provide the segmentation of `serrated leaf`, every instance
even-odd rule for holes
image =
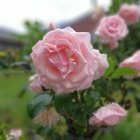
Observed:
[[[27,106],[28,115],[32,118],[33,118],[43,111],[44,110],[45,110],[48,105],[50,105],[51,102],[53,97],[48,94],[41,93],[39,94],[33,98],[32,102]]]
[[[117,68],[111,76],[112,79],[117,79],[121,77],[121,76],[130,75],[136,75],[137,74],[135,70],[131,68],[122,67],[118,67],[120,68]]]

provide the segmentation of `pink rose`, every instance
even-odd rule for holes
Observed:
[[[128,31],[127,27],[124,21],[121,17],[117,15],[112,15],[114,16],[103,17],[100,22],[99,26],[98,26],[96,31],[95,34],[99,36],[101,42],[104,43],[112,44],[117,44],[117,41],[123,38],[127,35]],[[113,46],[116,47],[115,45]]]
[[[138,6],[133,4],[134,5],[123,4],[120,8],[118,12],[118,16],[119,15],[124,19],[127,24],[132,24],[136,23],[139,19],[140,12]]]
[[[135,52],[132,56],[125,59],[121,62],[119,66],[122,67],[128,67],[134,69],[138,74],[139,77],[140,75],[140,50],[139,50]],[[132,78],[134,77],[130,77],[130,79]]]
[[[56,93],[67,93],[72,92],[76,90],[80,90],[85,89],[91,86],[93,80],[95,80],[101,77],[108,66],[107,58],[105,54],[100,54],[98,50],[93,49],[91,44],[90,41],[90,35],[89,33],[81,32],[75,32],[72,28],[68,27],[64,29],[55,29],[44,36],[43,40],[40,41],[33,47],[31,55],[32,60],[37,72],[40,77],[41,82],[43,86],[49,88],[54,89]]]
[[[29,89],[33,91],[34,92],[38,93],[42,91],[42,88],[41,83],[39,79],[39,77],[36,73],[35,75],[31,76],[29,80]]]
[[[98,109],[89,120],[89,124],[92,125],[98,126],[107,125],[105,126],[112,125],[110,126],[117,124],[121,121],[123,117],[127,115],[127,111],[125,110],[119,105],[115,103],[110,103],[112,104],[109,104]]]

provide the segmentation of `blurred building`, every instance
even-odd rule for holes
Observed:
[[[94,10],[94,13],[93,11],[89,12],[84,15],[83,15],[76,19],[70,22],[64,23],[59,25],[61,26],[58,27],[63,28],[64,28],[68,26],[72,27],[75,31],[80,32],[88,32],[93,33],[98,25],[100,21],[100,19],[104,16],[104,12],[103,9],[102,9],[98,7]]]
[[[18,40],[14,37],[13,32],[9,30],[4,28],[0,28],[0,50],[16,49],[21,49],[22,45],[23,46],[21,42],[17,41]]]

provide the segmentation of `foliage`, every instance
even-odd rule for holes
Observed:
[[[42,38],[47,31],[48,33],[48,29],[46,28],[45,30],[45,27],[41,22],[37,21],[25,21],[24,24],[26,31],[25,33],[21,34],[16,34],[17,39],[22,42],[23,42],[24,46],[23,45],[23,50],[22,54],[24,58],[27,54],[27,57],[31,52],[33,46],[35,45],[36,41],[42,39]]]
[[[38,114],[44,110],[45,110],[46,107],[51,104],[52,98],[53,97],[48,94],[44,93],[41,94],[41,93],[37,95],[36,95],[30,104],[29,103],[27,110],[28,108],[28,113],[31,118],[33,118],[38,115]]]

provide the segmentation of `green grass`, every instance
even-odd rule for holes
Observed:
[[[11,127],[17,127],[19,128],[28,126],[28,123],[31,123],[31,121],[28,116],[26,110],[28,102],[30,101],[34,93],[26,92],[23,97],[19,98],[18,96],[20,92],[28,82],[28,80],[29,74],[27,74],[23,72],[17,72],[19,73],[13,72],[6,72],[1,74],[0,75],[0,123],[7,123],[11,125]]]

